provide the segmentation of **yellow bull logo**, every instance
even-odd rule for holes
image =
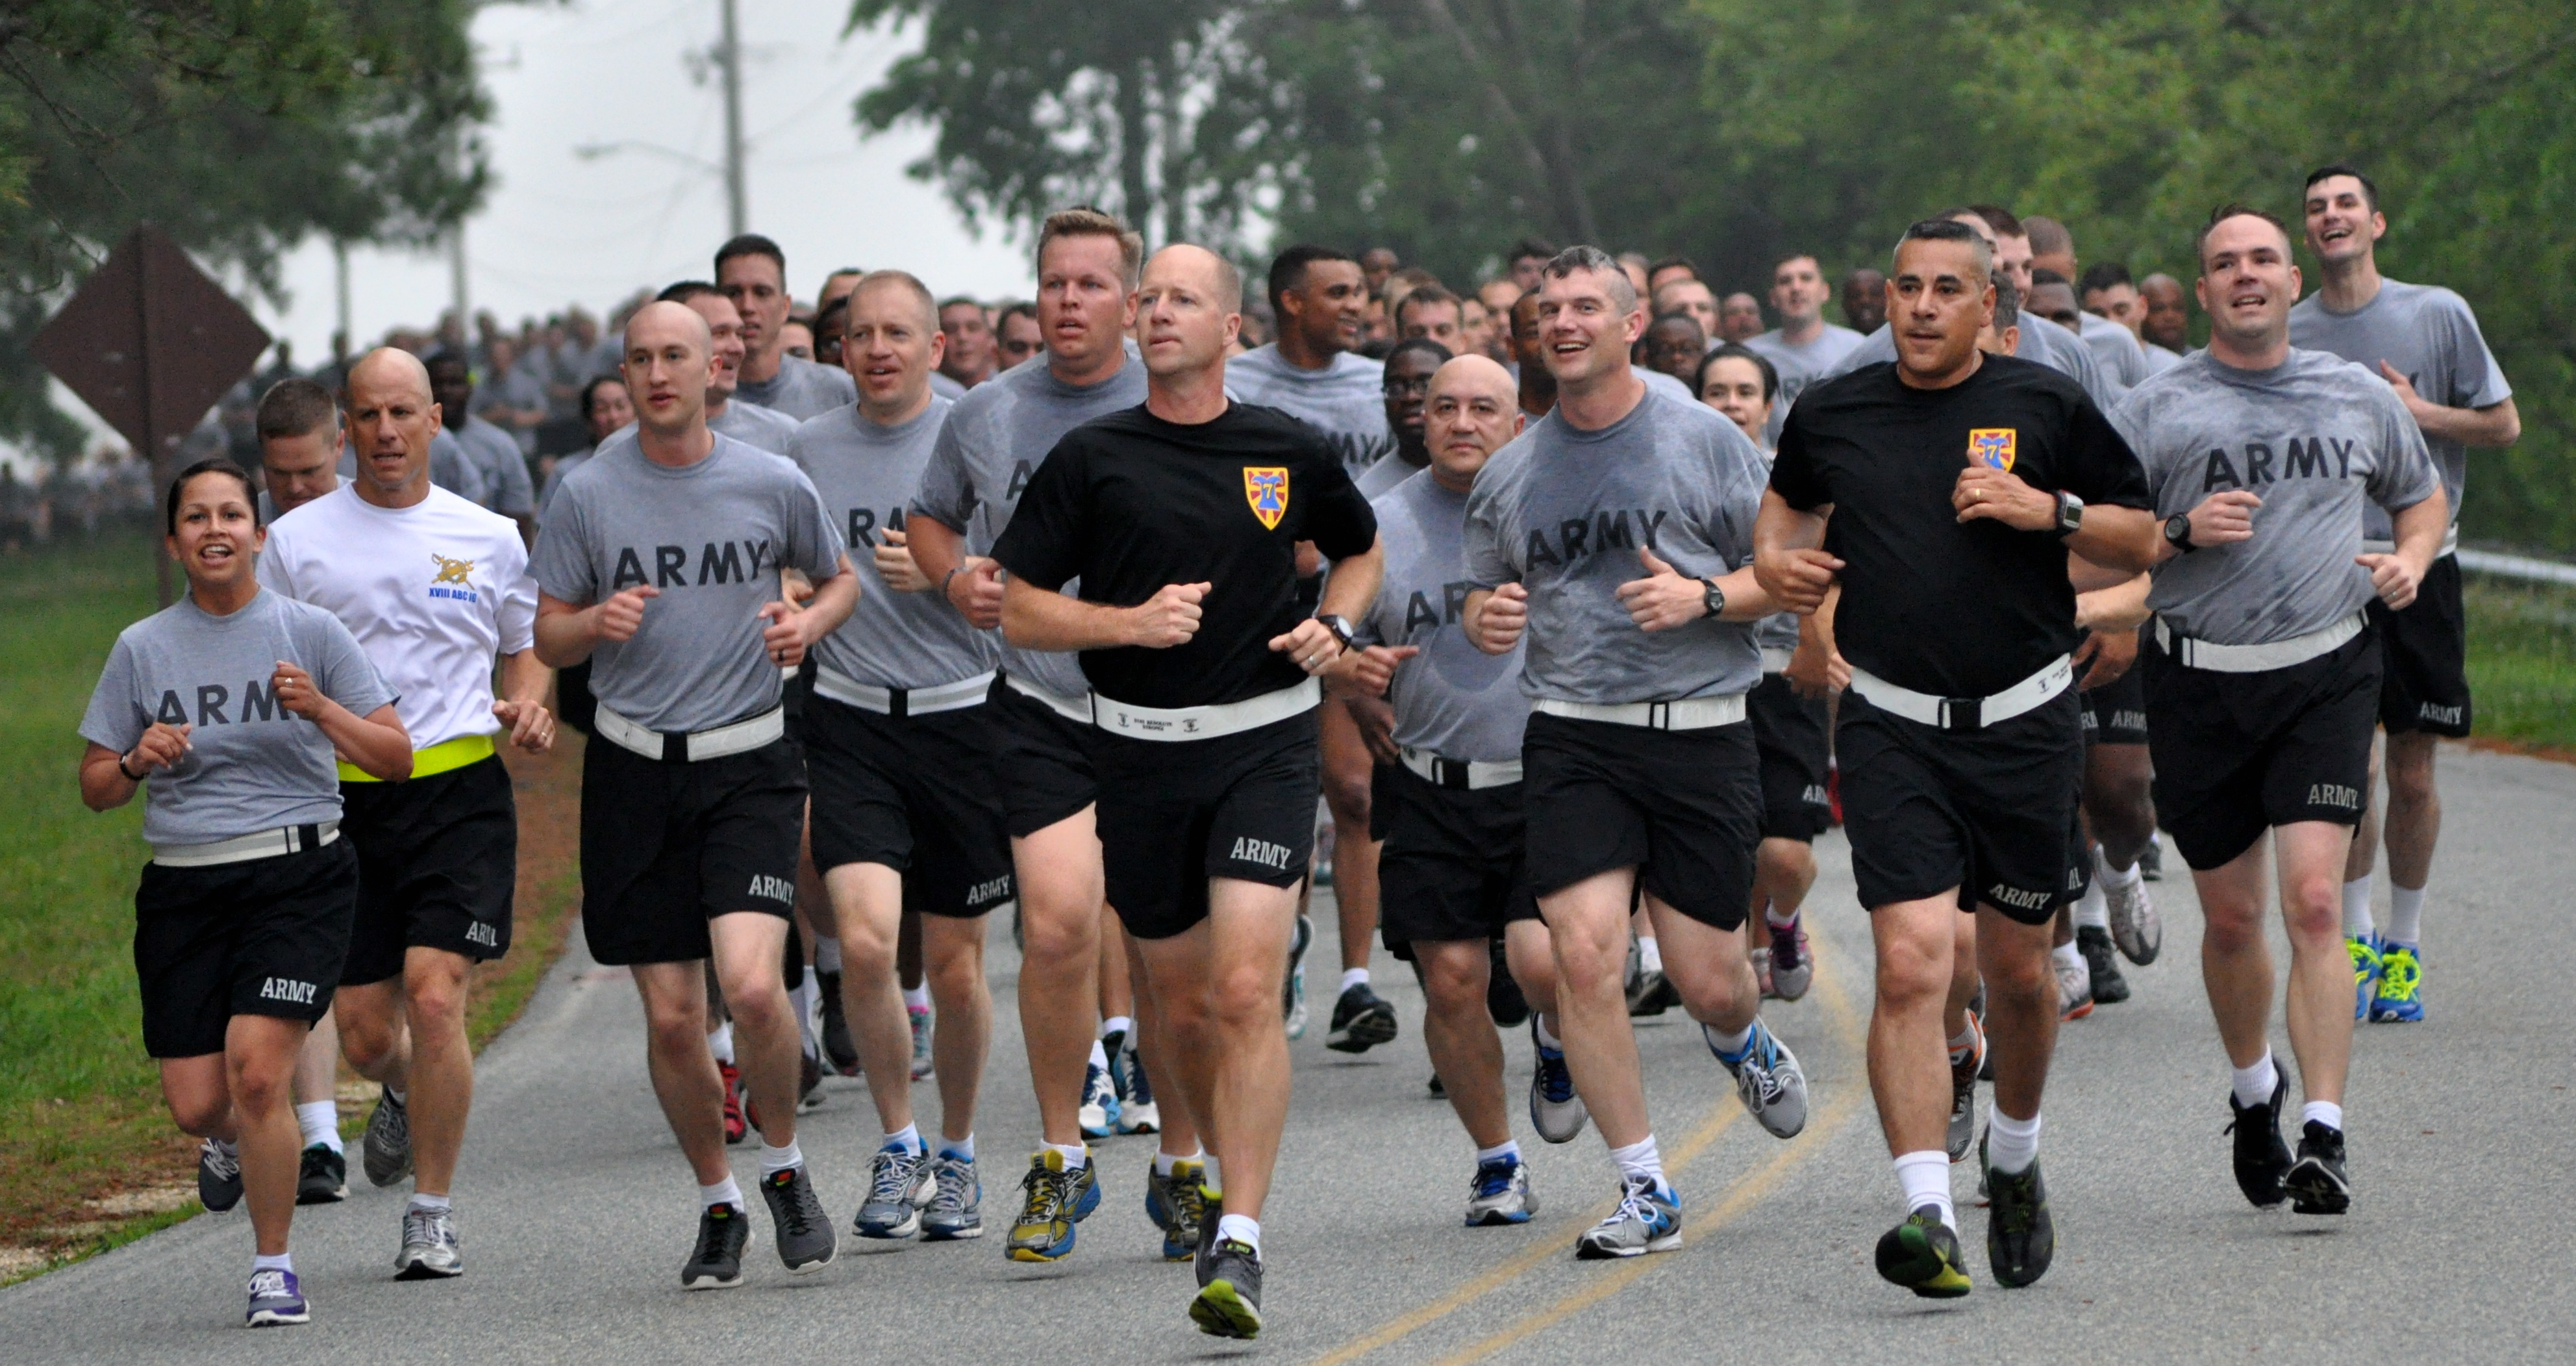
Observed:
[[[470,573],[477,567],[475,561],[452,559],[432,553],[431,558],[439,567],[433,583],[440,584],[470,585]]]

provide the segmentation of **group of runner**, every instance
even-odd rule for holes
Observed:
[[[2341,1108],[2354,1019],[2422,1019],[2420,910],[2438,822],[2431,737],[2468,728],[2454,529],[2466,447],[2514,440],[2512,398],[2458,296],[2378,277],[2376,187],[2339,165],[2305,185],[2304,235],[2326,281],[2303,302],[2290,227],[2259,208],[2221,207],[2194,241],[2208,347],[2168,361],[2025,310],[2065,231],[1982,205],[1911,224],[1887,264],[1875,333],[1827,328],[1814,258],[1780,263],[1778,331],[1702,350],[1684,382],[1651,368],[1650,328],[1715,303],[1695,280],[1579,246],[1535,260],[1492,304],[1520,373],[1463,341],[1458,295],[1393,310],[1411,335],[1380,362],[1357,353],[1373,282],[1360,259],[1300,245],[1270,267],[1277,341],[1245,351],[1236,266],[1082,208],[1049,216],[1036,241],[1038,354],[951,398],[936,383],[948,342],[934,296],[900,270],[835,278],[836,370],[783,354],[784,255],[751,236],[632,316],[599,445],[548,483],[535,533],[437,483],[438,369],[395,349],[361,358],[340,394],[288,380],[260,405],[266,490],[228,461],[192,465],[169,488],[166,531],[189,593],[120,636],[83,723],[82,795],[101,810],[147,795],[136,949],[147,1036],[212,1211],[248,1203],[257,1240],[248,1323],[307,1320],[286,1240],[295,1203],[338,1199],[345,1173],[331,1087],[339,1059],[382,1086],[362,1147],[376,1185],[411,1176],[396,1275],[453,1278],[465,1265],[451,1190],[473,1090],[462,1012],[471,968],[508,950],[517,825],[499,745],[551,747],[558,670],[583,669],[582,920],[590,953],[637,983],[652,1085],[701,1197],[683,1287],[740,1285],[752,1221],[724,1149],[757,1133],[759,1188],[787,1271],[828,1266],[839,1240],[795,1132],[826,1068],[865,1075],[881,1129],[852,1236],[968,1240],[984,1232],[975,1120],[990,1032],[985,917],[1015,904],[1023,952],[1018,1006],[1040,1126],[1005,1242],[1013,1260],[1062,1261],[1101,1199],[1092,1138],[1155,1132],[1146,1206],[1167,1258],[1195,1263],[1190,1319],[1220,1337],[1262,1331],[1263,1233],[1300,1031],[1319,794],[1330,812],[1343,970],[1326,1043],[1363,1052],[1399,1032],[1368,974],[1373,932],[1421,978],[1426,1050],[1474,1151],[1465,1222],[1516,1225],[1538,1208],[1510,1115],[1501,1028],[1529,1024],[1531,1128],[1551,1144],[1598,1126],[1619,1197],[1575,1255],[1624,1258],[1680,1245],[1684,1202],[1663,1169],[1630,1017],[1678,1004],[1768,1133],[1803,1131],[1809,1081],[1761,1008],[1806,994],[1815,963],[1802,917],[1833,766],[1877,967],[1867,1067],[1903,1204],[1876,1266],[1919,1296],[1969,1292],[1950,1168],[1976,1152],[1992,1276],[2033,1283],[2056,1246],[2038,1140],[2054,1034],[2162,945],[2142,866],[2162,824],[2190,869],[2204,916],[2203,978],[2231,1068],[2235,1179],[2252,1203],[2336,1215],[2352,1200]],[[2295,1153],[2281,1135],[2289,1081],[2269,1050],[2268,881],[2289,931],[2288,1032],[2303,1094]],[[2371,922],[2369,816],[2376,729],[2387,730],[2391,916]],[[932,1075],[941,1101],[935,1141],[913,1114],[909,1082]]]

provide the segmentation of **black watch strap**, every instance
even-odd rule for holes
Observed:
[[[1348,649],[1352,645],[1354,633],[1350,623],[1340,615],[1319,614],[1316,618],[1333,635],[1343,648]]]
[[[2167,519],[2163,528],[2165,539],[2182,552],[2187,553],[2197,548],[2191,538],[2189,515],[2185,513],[2175,515]]]
[[[148,772],[139,774],[128,769],[126,763],[126,756],[121,753],[116,756],[116,765],[121,775],[131,782],[138,783],[144,782],[148,776]]]

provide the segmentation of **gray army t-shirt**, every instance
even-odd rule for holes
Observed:
[[[478,417],[440,435],[451,437],[476,467],[482,479],[481,497],[475,500],[487,509],[508,516],[532,516],[535,511],[535,492],[524,455],[510,433]]]
[[[1760,680],[1760,661],[1749,624],[1701,620],[1655,634],[1638,629],[1614,594],[1619,585],[1648,575],[1638,550],[1646,546],[1684,576],[1724,575],[1752,561],[1754,522],[1768,475],[1758,449],[1722,415],[1702,404],[1677,402],[1650,390],[1628,415],[1600,431],[1578,431],[1556,409],[1492,457],[1470,497],[1465,537],[1467,576],[1478,589],[1518,580],[1530,595],[1522,691],[1533,697],[1596,703],[1624,703],[1743,694]]]
[[[1371,466],[1356,479],[1355,483],[1362,497],[1373,501],[1403,483],[1424,468],[1407,462],[1400,453],[1391,452]]]
[[[881,426],[863,416],[855,404],[803,423],[790,441],[788,455],[814,483],[858,570],[862,592],[852,616],[815,649],[819,664],[858,682],[888,688],[927,688],[960,681],[993,670],[999,653],[990,635],[972,628],[938,588],[898,594],[878,574],[872,552],[888,529],[900,530],[951,404],[934,396],[921,414],[897,426]]]
[[[342,810],[333,744],[320,727],[278,707],[270,684],[279,660],[305,668],[318,691],[362,718],[397,700],[346,627],[327,611],[264,589],[229,616],[210,615],[189,596],[120,632],[79,728],[82,737],[125,755],[154,722],[190,725],[189,749],[178,763],[147,778],[143,837],[156,846],[207,844],[286,826],[337,820]]]
[[[1276,408],[1320,430],[1337,453],[1347,474],[1355,481],[1395,447],[1393,435],[1386,421],[1382,363],[1352,352],[1337,353],[1329,366],[1311,371],[1286,361],[1273,342],[1226,361],[1226,389],[1241,402]]]
[[[1827,323],[1817,338],[1803,345],[1792,345],[1778,328],[1748,339],[1744,345],[1771,362],[1779,379],[1766,428],[1765,442],[1776,446],[1790,407],[1809,384],[1839,371],[1844,360],[1867,339],[1861,332]]]
[[[2294,306],[2289,316],[2292,346],[2327,352],[2357,363],[2385,383],[2379,367],[2383,360],[2405,376],[2423,398],[2443,406],[2479,409],[2502,403],[2513,394],[2467,303],[2452,290],[2383,279],[2379,293],[2361,308],[2341,315],[2325,308],[2321,296],[2314,293]],[[2427,444],[2443,481],[2455,534],[2464,494],[2467,447],[2454,439],[2428,439]],[[2367,509],[2365,538],[2383,544],[2391,539],[2394,528],[2382,509]]]
[[[1085,387],[1060,380],[1039,356],[978,386],[950,407],[910,505],[913,513],[930,517],[964,537],[968,554],[987,555],[1013,514],[1033,472],[1067,431],[1108,413],[1135,407],[1145,402],[1147,383],[1142,363],[1132,351],[1113,375]],[[1074,654],[1023,650],[1003,643],[1002,666],[1009,674],[1063,697],[1082,698],[1091,690]],[[1066,595],[1079,596],[1079,578],[1062,585]]]
[[[786,455],[789,442],[800,425],[799,420],[736,397],[726,403],[722,412],[707,422],[710,429],[772,454]]]
[[[780,670],[764,653],[760,608],[780,597],[779,568],[795,567],[818,583],[836,573],[843,546],[810,480],[790,461],[717,434],[707,458],[677,469],[646,459],[632,427],[615,434],[563,482],[540,530],[531,567],[543,594],[576,605],[592,604],[638,584],[655,587],[633,639],[599,643],[592,655],[591,691],[601,705],[664,734],[708,730],[766,711],[779,704]]]
[[[1372,501],[1385,554],[1385,577],[1368,613],[1357,624],[1356,641],[1418,648],[1420,653],[1398,665],[1390,690],[1396,743],[1462,762],[1500,762],[1518,759],[1530,704],[1513,682],[1524,666],[1525,640],[1503,655],[1488,655],[1468,640],[1461,622],[1465,598],[1474,588],[1466,572],[1464,540],[1468,495],[1444,487],[1429,471],[1417,472]]]
[[[2092,313],[2081,313],[2078,338],[2089,348],[2106,381],[2124,395],[2153,372],[2136,335],[2123,325]]]
[[[2369,572],[2354,562],[2363,549],[2364,504],[2402,511],[2439,487],[2421,432],[2385,380],[2336,356],[2293,348],[2284,364],[2263,372],[2233,369],[2199,351],[2144,383],[2112,415],[2113,424],[2141,460],[2161,518],[2188,512],[2212,493],[2241,487],[2261,497],[2250,540],[2202,547],[2156,566],[2148,603],[2182,634],[2220,644],[2262,644],[2315,632],[2360,610],[2373,596]]]
[[[856,383],[846,371],[782,353],[778,371],[770,379],[756,383],[747,379],[739,381],[733,398],[772,410],[800,422],[857,401]]]

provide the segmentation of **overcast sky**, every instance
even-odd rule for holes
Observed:
[[[598,314],[639,287],[706,275],[728,225],[721,176],[669,156],[633,151],[583,160],[576,147],[642,141],[719,164],[725,135],[719,83],[694,83],[688,55],[711,47],[719,32],[718,0],[575,0],[565,5],[495,5],[482,10],[472,27],[485,84],[497,106],[486,137],[497,186],[467,229],[470,306],[491,309],[508,324],[579,302]],[[937,190],[902,173],[929,145],[930,131],[912,126],[863,141],[851,111],[854,98],[918,41],[917,32],[863,31],[843,40],[844,0],[740,0],[750,227],[783,245],[793,293],[807,300],[832,266],[910,269],[942,294],[1023,295],[1031,288],[1024,252],[993,234],[976,240]],[[430,324],[447,305],[451,288],[445,255],[352,250],[352,315],[359,343],[373,341],[396,323]],[[290,256],[283,277],[292,297],[284,311],[257,300],[253,309],[306,366],[327,358],[336,304],[330,251],[315,241]]]

